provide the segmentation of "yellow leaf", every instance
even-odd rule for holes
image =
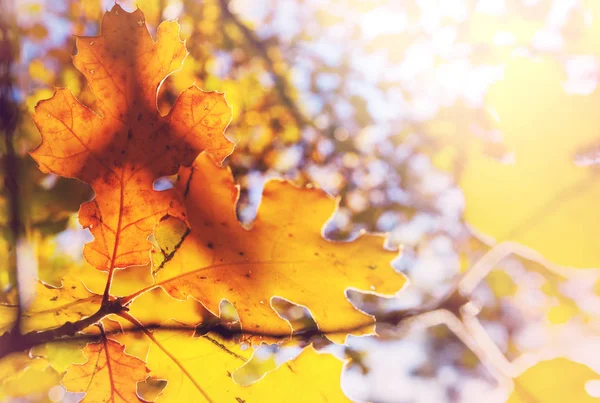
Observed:
[[[590,380],[597,380],[600,376],[587,366],[561,358],[541,362],[528,369],[514,380],[515,387],[507,403],[530,403],[534,402],[553,403],[575,402],[579,403],[596,402],[600,400],[592,397],[585,391],[585,384]]]
[[[85,340],[70,340],[60,341],[45,344],[45,356],[52,367],[61,373],[66,371],[68,367],[74,364],[82,364],[86,362],[86,358],[83,354],[83,350],[87,343]]]
[[[91,315],[99,309],[101,300],[101,296],[90,292],[80,281],[70,277],[64,277],[61,287],[55,287],[39,282],[38,283],[36,294],[32,302],[23,313],[22,331],[25,333],[35,330],[42,330],[57,327],[68,321],[74,322],[80,319]]]
[[[11,330],[13,326],[13,324],[16,320],[17,316],[17,305],[0,304],[0,335],[1,335]]]
[[[48,392],[51,388],[60,384],[60,374],[48,365],[48,362],[42,358],[31,358],[25,353],[14,353],[0,360],[0,401],[20,401],[19,398],[26,398],[25,401],[46,402],[50,400],[47,397]]]
[[[592,167],[576,166],[574,158],[587,147],[597,144],[600,125],[597,117],[600,106],[600,90],[589,96],[568,95],[562,87],[563,75],[561,67],[551,60],[533,60],[515,56],[507,65],[504,80],[493,86],[488,95],[487,103],[497,114],[500,120],[498,126],[504,135],[504,143],[515,152],[515,164],[506,164],[487,157],[478,150],[472,149],[460,183],[466,198],[466,220],[479,230],[492,236],[498,241],[517,241],[539,252],[550,260],[561,265],[577,267],[600,267],[600,251],[595,242],[600,236],[600,210],[596,207],[600,196],[600,184]]]
[[[69,321],[73,322],[93,314],[100,308],[101,296],[90,292],[81,282],[71,277],[64,277],[61,287],[53,287],[38,280],[35,295],[31,301],[26,303],[22,314],[21,331],[25,333],[55,328]],[[0,305],[0,310],[2,314],[0,318],[0,334],[9,330],[16,318],[17,306]]]
[[[167,386],[157,400],[158,403],[175,402],[200,402],[204,401],[219,402],[273,403],[280,402],[292,403],[297,402],[349,402],[342,392],[340,384],[340,376],[343,363],[329,354],[320,354],[309,345],[295,360],[281,366],[273,372],[266,374],[264,378],[248,386],[242,386],[233,382],[232,373],[250,359],[252,350],[244,350],[237,344],[210,333],[197,338],[179,331],[156,330],[155,337],[164,350],[153,344],[148,355],[148,364],[154,378],[169,380]],[[169,357],[166,352],[174,357]]]
[[[383,293],[397,292],[405,282],[404,277],[393,270],[390,263],[397,253],[383,249],[384,237],[365,233],[353,242],[331,242],[322,238],[322,226],[331,216],[337,203],[318,188],[299,188],[288,182],[273,180],[266,183],[261,206],[251,229],[245,229],[236,217],[235,206],[239,193],[229,169],[218,167],[208,155],[202,154],[190,169],[181,170],[178,188],[185,197],[187,217],[191,225],[190,234],[183,233],[181,243],[166,250],[154,251],[155,255],[164,256],[163,263],[155,268],[157,283],[174,297],[182,299],[192,296],[197,299],[213,313],[217,315],[222,298],[232,302],[237,309],[243,329],[268,335],[289,334],[290,328],[271,307],[270,298],[277,296],[307,307],[322,331],[329,332],[349,331],[373,323],[373,318],[358,311],[347,300],[344,291],[350,287]],[[159,240],[161,231],[171,231],[182,223],[177,219],[170,218],[161,222],[156,231]]]
[[[182,301],[174,299],[161,289],[156,289],[139,296],[131,305],[129,311],[134,317],[146,325],[156,324],[157,325],[167,320],[172,319],[188,325],[196,325],[204,321],[209,316],[213,316],[199,302],[193,299]],[[152,310],[147,308],[152,306]]]

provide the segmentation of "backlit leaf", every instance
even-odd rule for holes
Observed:
[[[91,315],[97,311],[100,306],[101,296],[90,292],[81,282],[71,277],[64,277],[61,287],[53,287],[38,280],[35,295],[27,304],[22,313],[21,331],[25,333],[36,330],[38,331],[57,327],[68,321],[74,322],[80,319]],[[2,314],[0,321],[0,331],[3,332],[8,330],[16,318],[17,306],[0,306]]]
[[[25,398],[28,401],[44,402],[48,401],[47,396],[49,389],[60,384],[60,374],[49,365],[48,361],[42,358],[32,358],[25,353],[12,353],[0,361],[0,401],[20,401]]]
[[[237,385],[232,379],[232,373],[251,358],[252,350],[248,349],[244,350],[236,343],[224,339],[212,333],[196,338],[179,331],[168,331],[158,330],[155,337],[162,347],[177,360],[177,363],[155,344],[150,349],[148,357],[148,365],[152,370],[153,377],[168,380],[167,386],[156,402],[202,401],[259,403],[264,402],[342,402],[349,401],[344,395],[340,386],[341,371],[343,363],[331,355],[318,353],[309,345],[295,360],[281,366],[257,382],[248,386]],[[302,393],[294,393],[301,384]],[[185,374],[184,369],[190,377]]]
[[[85,402],[138,402],[136,391],[136,382],[145,380],[148,370],[143,361],[125,353],[123,345],[113,340],[104,338],[100,343],[89,343],[83,351],[89,360],[84,364],[71,365],[63,379],[63,385],[71,392],[86,392]]]
[[[507,65],[503,81],[494,85],[488,95],[488,105],[496,111],[499,118],[498,128],[502,130],[505,144],[514,151],[515,163],[507,164],[477,152],[471,153],[461,183],[466,199],[466,220],[479,230],[494,237],[498,241],[517,241],[537,251],[553,262],[561,265],[587,268],[600,266],[600,253],[595,241],[600,237],[600,219],[597,201],[600,197],[600,186],[593,166],[586,166],[585,154],[593,155],[599,145],[597,112],[600,107],[600,89],[588,96],[567,94],[562,84],[565,77],[559,65],[549,59],[533,60],[515,56]]]
[[[157,178],[175,173],[180,164],[190,165],[200,150],[208,150],[219,162],[232,151],[232,145],[222,134],[230,119],[230,110],[221,94],[203,92],[193,87],[181,94],[168,116],[161,116],[156,107],[156,93],[164,78],[180,67],[186,54],[184,44],[178,39],[178,23],[165,22],[158,26],[156,43],[149,34],[142,11],[127,13],[118,4],[102,18],[102,35],[76,38],[78,53],[73,59],[75,66],[86,78],[97,99],[98,112],[92,111],[75,99],[69,89],[58,89],[51,99],[40,102],[36,108],[35,122],[43,136],[42,144],[31,154],[44,172],[76,178],[90,184],[96,193],[95,199],[82,205],[79,214],[80,223],[94,234],[94,241],[86,245],[84,256],[97,269],[102,270],[146,264],[150,245],[146,240],[158,218],[170,208],[172,212],[176,210],[171,192],[154,192],[152,185]]]
[[[242,328],[267,334],[289,334],[289,325],[278,317],[270,305],[271,297],[278,296],[307,307],[322,331],[339,331],[363,326],[373,322],[372,318],[354,309],[345,296],[345,290],[350,287],[392,294],[402,287],[405,279],[391,268],[390,262],[398,253],[383,250],[384,237],[364,234],[350,243],[333,242],[323,239],[322,227],[332,214],[337,203],[322,191],[314,188],[299,188],[288,182],[273,180],[266,183],[261,206],[251,229],[244,228],[237,218],[235,212],[238,190],[228,169],[218,167],[207,154],[202,154],[190,169],[181,169],[178,189],[184,194],[187,216],[191,225],[191,232],[186,235],[179,220],[171,218],[161,222],[156,235],[157,239],[162,239],[161,231],[178,231],[184,239],[179,245],[170,245],[168,251],[155,251],[158,256],[157,283],[174,297],[181,299],[192,296],[204,304],[211,312],[218,314],[220,301],[227,298],[237,308]]]
[[[41,330],[49,328],[57,327],[68,321],[74,322],[84,317],[90,316],[97,311],[100,305],[101,296],[90,292],[80,281],[70,277],[65,277],[61,287],[55,287],[39,282],[37,288],[36,294],[31,304],[23,313],[22,331],[27,332],[35,330]]]
[[[573,362],[562,358],[541,362],[528,369],[514,380],[515,387],[507,403],[528,403],[533,402],[556,403],[570,402],[587,403],[598,402],[598,398],[591,397],[585,389],[585,384],[591,380],[598,380],[600,376],[585,365]]]

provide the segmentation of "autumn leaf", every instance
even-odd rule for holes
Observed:
[[[38,357],[32,358],[28,354],[19,352],[11,355],[0,361],[0,401],[47,401],[46,397],[49,389],[54,386],[59,385],[61,377],[59,373],[50,366],[47,360]]]
[[[136,391],[136,382],[145,380],[148,370],[142,360],[124,353],[124,346],[116,341],[104,337],[99,343],[90,343],[85,347],[84,353],[89,360],[84,364],[71,365],[67,370],[62,382],[69,392],[86,392],[84,402],[138,402]]]
[[[289,333],[290,328],[271,307],[271,297],[278,296],[309,308],[320,329],[325,332],[350,330],[373,323],[373,318],[356,310],[345,297],[345,290],[349,287],[382,293],[394,293],[404,285],[404,278],[392,269],[390,262],[398,253],[384,250],[382,236],[365,234],[352,242],[334,242],[323,239],[322,227],[336,209],[336,201],[317,188],[299,188],[288,182],[273,180],[266,183],[261,206],[251,228],[247,229],[237,219],[235,210],[239,192],[229,169],[218,167],[207,154],[201,154],[190,169],[180,169],[180,180],[176,188],[185,196],[186,213],[191,227],[189,235],[179,219],[169,218],[162,221],[155,235],[163,249],[155,252],[156,284],[178,299],[184,299],[191,296],[200,301],[212,312],[218,314],[220,301],[225,298],[236,306],[243,329],[269,335]],[[174,243],[172,233],[179,233],[179,243]]]
[[[129,312],[137,319],[146,325],[157,325],[169,319],[173,319],[178,322],[193,326],[204,321],[207,317],[214,317],[197,301],[192,299],[183,301],[177,300],[173,298],[161,289],[156,289],[143,294],[137,298],[129,307]],[[147,308],[152,305],[152,309]]]
[[[514,57],[507,63],[504,80],[491,87],[487,100],[488,106],[497,112],[499,120],[497,127],[502,131],[504,144],[514,152],[514,163],[505,163],[488,157],[474,148],[470,154],[460,183],[466,198],[466,220],[480,231],[490,235],[498,241],[516,241],[536,250],[553,262],[561,265],[584,268],[600,266],[600,253],[595,241],[600,237],[599,215],[596,201],[600,198],[600,187],[595,170],[585,162],[586,154],[592,155],[598,146],[598,130],[597,112],[600,107],[600,90],[588,96],[567,94],[562,84],[564,74],[559,64],[549,59],[534,60],[522,57]]]
[[[15,305],[0,304],[0,335],[1,335],[11,330],[15,321],[17,317],[17,306]]]
[[[102,296],[92,293],[79,281],[71,277],[64,277],[61,287],[53,287],[38,280],[35,295],[31,301],[27,301],[22,313],[21,326],[21,332],[39,331],[57,327],[69,321],[74,322],[80,319],[91,315],[99,309]],[[2,315],[0,321],[0,333],[8,331],[17,314],[17,306],[0,305],[0,311]]]
[[[83,351],[89,340],[83,339],[73,340],[66,339],[48,343],[47,344],[35,347],[31,352],[32,355],[46,358],[50,366],[60,373],[64,374],[69,366],[76,364],[84,364],[88,359],[83,355]]]
[[[98,270],[109,270],[147,263],[150,245],[146,240],[157,220],[169,209],[172,213],[177,210],[172,193],[153,191],[153,183],[158,177],[174,174],[180,165],[189,165],[201,150],[207,150],[220,162],[232,151],[233,145],[222,135],[232,115],[221,93],[204,93],[194,86],[183,92],[168,115],[161,117],[156,106],[156,95],[162,81],[170,74],[180,68],[186,53],[185,47],[178,37],[178,23],[165,21],[157,29],[157,42],[153,41],[146,27],[144,15],[139,9],[129,14],[116,4],[102,19],[102,35],[76,38],[78,52],[73,59],[74,65],[86,78],[97,99],[98,111],[93,111],[77,101],[68,89],[58,89],[52,98],[37,104],[34,119],[44,141],[31,154],[44,172],[80,179],[92,186],[96,195],[93,200],[82,205],[78,215],[81,224],[92,231],[95,240],[85,246],[85,258]]]
[[[541,362],[526,370],[514,380],[515,387],[507,403],[528,403],[533,402],[556,403],[570,402],[587,403],[598,402],[598,398],[591,397],[585,389],[586,383],[591,380],[597,380],[599,375],[586,366],[563,358],[559,358]]]
[[[252,357],[252,349],[244,349],[237,343],[223,338],[213,332],[199,337],[192,337],[184,332],[158,329],[153,336],[155,340],[148,354],[148,365],[154,378],[168,380],[166,387],[157,400],[158,403],[189,401],[198,402],[202,401],[217,402],[234,401],[250,403],[274,402],[323,402],[327,401],[340,402],[349,401],[344,395],[340,386],[340,376],[343,363],[329,354],[318,353],[312,346],[305,348],[299,357],[265,375],[263,379],[248,386],[242,386],[233,382],[232,375]],[[302,385],[302,393],[293,393],[299,385]]]
[[[42,282],[38,282],[37,292],[33,301],[23,312],[22,332],[27,332],[35,330],[40,330],[57,327],[68,321],[74,322],[80,319],[91,315],[97,311],[100,305],[101,300],[101,296],[90,292],[80,281],[70,277],[64,277],[61,287],[53,287]]]

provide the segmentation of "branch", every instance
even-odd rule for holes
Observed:
[[[258,53],[265,63],[268,71],[275,84],[275,87],[281,100],[289,110],[297,124],[300,126],[309,126],[317,129],[313,122],[305,117],[298,107],[290,94],[290,89],[287,80],[281,75],[277,73],[274,62],[269,55],[266,46],[249,27],[242,22],[239,17],[232,13],[229,9],[228,4],[228,0],[219,0],[221,12],[224,18],[236,26],[241,32],[247,41]]]
[[[77,333],[97,323],[105,317],[111,314],[117,314],[128,309],[122,304],[120,299],[115,299],[101,306],[99,310],[94,314],[88,317],[75,322],[68,322],[56,328],[39,332],[33,331],[22,335],[18,332],[11,331],[0,336],[0,359],[14,352],[27,350],[38,345],[67,338],[74,338]]]
[[[68,322],[54,329],[39,332],[35,331],[22,335],[12,332],[6,333],[0,337],[0,359],[14,352],[23,351],[44,343],[62,340],[77,340],[97,337],[78,333],[97,323],[110,314],[117,314],[129,320],[131,316],[127,314],[127,306],[134,298],[124,297],[107,302],[93,315],[75,322]],[[294,338],[308,341],[316,337],[326,337],[331,334],[355,332],[373,324],[372,318],[366,318],[364,323],[346,328],[342,328],[324,332],[318,329],[307,329],[294,332],[270,333],[242,329],[236,324],[232,325],[218,320],[205,322],[196,326],[180,325],[143,324],[136,320],[133,328],[122,329],[126,332],[142,332],[147,333],[151,329],[173,330],[186,332],[193,331],[197,334],[204,334],[210,332],[216,333],[226,339],[252,336],[283,340]],[[455,291],[435,303],[412,310],[398,311],[376,318],[376,323],[385,323],[393,325],[397,325],[404,321],[432,310],[445,309],[454,312],[463,304],[464,300]],[[151,290],[157,286],[141,289],[142,293]],[[140,292],[131,295],[139,296]]]

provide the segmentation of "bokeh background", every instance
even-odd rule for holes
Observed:
[[[167,78],[159,92],[159,109],[166,114],[178,93],[195,83],[200,89],[224,91],[234,116],[226,135],[238,145],[228,161],[243,192],[237,211],[241,222],[252,222],[266,178],[284,177],[301,184],[314,183],[341,201],[338,211],[324,227],[325,237],[340,240],[352,239],[363,230],[387,233],[389,246],[404,248],[394,267],[407,275],[411,283],[391,298],[351,291],[348,298],[363,310],[382,318],[378,336],[351,337],[338,354],[350,360],[341,379],[344,392],[356,402],[505,402],[514,387],[512,379],[539,361],[562,356],[566,361],[552,361],[527,382],[564,383],[572,361],[592,368],[564,386],[565,399],[600,396],[600,353],[600,187],[598,165],[600,161],[600,1],[591,0],[183,0],[118,1],[127,10],[142,8],[152,34],[161,20],[178,19],[189,53],[182,70]],[[19,252],[32,260],[19,276],[35,276],[58,286],[65,267],[86,271],[80,251],[91,236],[76,223],[78,204],[90,198],[90,189],[80,183],[41,174],[27,154],[41,139],[30,117],[37,101],[51,97],[54,87],[66,87],[93,109],[95,98],[70,60],[75,50],[74,35],[97,35],[102,13],[115,3],[103,0],[2,0],[2,88],[15,102],[4,105],[3,118],[12,107],[19,119],[3,122],[3,130],[12,125],[12,137],[0,146],[4,160],[10,153],[17,158],[21,209]],[[5,401],[71,401],[76,398],[55,389],[32,388],[19,396],[0,396]],[[1,253],[9,263],[17,251],[8,216],[2,216]],[[1,303],[11,301],[16,272],[0,271]],[[5,172],[0,206],[6,211],[11,179]],[[157,181],[156,188],[170,187],[169,177]]]

